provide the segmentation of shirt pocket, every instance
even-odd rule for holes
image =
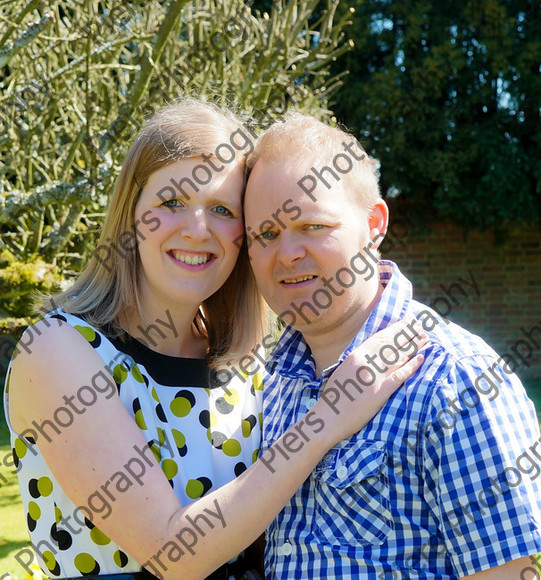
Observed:
[[[316,468],[314,473],[315,485],[314,534],[322,543],[334,546],[366,546],[383,544],[392,530],[392,521],[390,509],[389,476],[385,443],[381,441],[362,440],[348,443],[330,450]]]

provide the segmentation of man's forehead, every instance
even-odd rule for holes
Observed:
[[[301,155],[296,152],[278,151],[266,156],[262,155],[256,162],[251,171],[250,176],[255,173],[256,175],[272,173],[278,177],[283,176],[292,180],[293,185],[304,175],[310,172],[311,168],[316,162],[315,156],[307,154]]]

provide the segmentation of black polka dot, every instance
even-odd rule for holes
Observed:
[[[246,471],[247,467],[246,466],[243,462],[240,462],[236,464],[234,470],[235,474],[237,477],[245,471]]]
[[[193,408],[195,404],[195,397],[191,391],[185,390],[181,390],[176,393],[175,398],[183,398],[187,400]]]
[[[163,408],[161,404],[158,404],[156,407],[155,411],[158,418],[163,422],[167,423],[167,419],[164,412]]]
[[[133,412],[136,413],[141,410],[141,406],[140,402],[138,398],[135,398],[132,404]]]
[[[242,422],[242,432],[244,437],[249,437],[257,423],[257,419],[256,419],[255,415],[252,414],[245,418]]]
[[[50,571],[52,575],[57,576],[59,575],[61,570],[59,564],[55,562],[54,561],[54,566],[51,570],[48,565],[47,567]]]
[[[57,543],[60,550],[66,550],[70,548],[73,542],[72,538],[70,533],[65,530],[58,530],[56,523],[52,525],[50,534],[52,539]]]
[[[40,493],[38,489],[38,480],[36,479],[31,479],[28,484],[29,491],[30,495],[34,498],[39,498],[41,494]]]
[[[27,513],[27,526],[30,532],[33,532],[35,529],[37,524],[36,520],[33,519],[29,513]]]
[[[48,318],[52,318],[60,320],[64,322],[67,322],[67,318],[62,315],[58,314],[53,314],[55,315],[52,315]]]
[[[206,428],[210,428],[210,414],[208,410],[205,410],[200,413],[199,417],[199,421],[202,426]]]
[[[125,567],[128,563],[129,559],[127,555],[121,550],[117,550],[114,555],[114,561],[117,566],[121,568]]]
[[[212,482],[209,478],[205,477],[200,477],[196,479],[202,484],[203,488],[203,492],[201,495],[201,497],[207,493],[212,487]]]
[[[213,431],[211,434],[211,438],[212,444],[215,448],[220,449],[222,448],[223,443],[227,440],[227,436],[226,435],[222,433],[217,431]]]
[[[227,414],[231,413],[234,409],[234,405],[232,405],[226,401],[224,397],[221,397],[216,400],[216,408],[219,413],[223,414]]]

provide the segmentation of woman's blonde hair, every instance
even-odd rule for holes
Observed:
[[[118,318],[129,309],[136,307],[142,320],[138,288],[139,259],[137,251],[117,252],[120,236],[136,238],[137,234],[134,213],[140,193],[152,173],[168,164],[186,158],[214,155],[218,146],[231,141],[231,135],[242,127],[242,122],[232,112],[212,104],[194,99],[187,99],[158,111],[142,129],[126,154],[103,225],[97,249],[108,249],[107,260],[95,252],[87,266],[68,290],[45,299],[47,307],[60,307],[70,313],[83,316],[87,322],[99,328],[107,327],[120,337],[123,333]],[[208,361],[214,367],[235,362],[259,343],[266,329],[266,319],[264,303],[257,289],[244,241],[234,268],[224,285],[203,303],[194,320],[196,328],[208,338],[209,346]],[[244,156],[240,153],[234,163],[244,163]]]

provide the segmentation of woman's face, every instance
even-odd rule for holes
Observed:
[[[141,193],[135,209],[135,217],[140,263],[139,287],[143,308],[148,304],[175,309],[184,305],[195,309],[223,285],[233,270],[239,253],[238,240],[243,233],[243,222],[241,198],[244,185],[243,165],[239,163],[224,166],[220,172],[214,170],[200,158],[190,158],[174,162],[152,173]]]

